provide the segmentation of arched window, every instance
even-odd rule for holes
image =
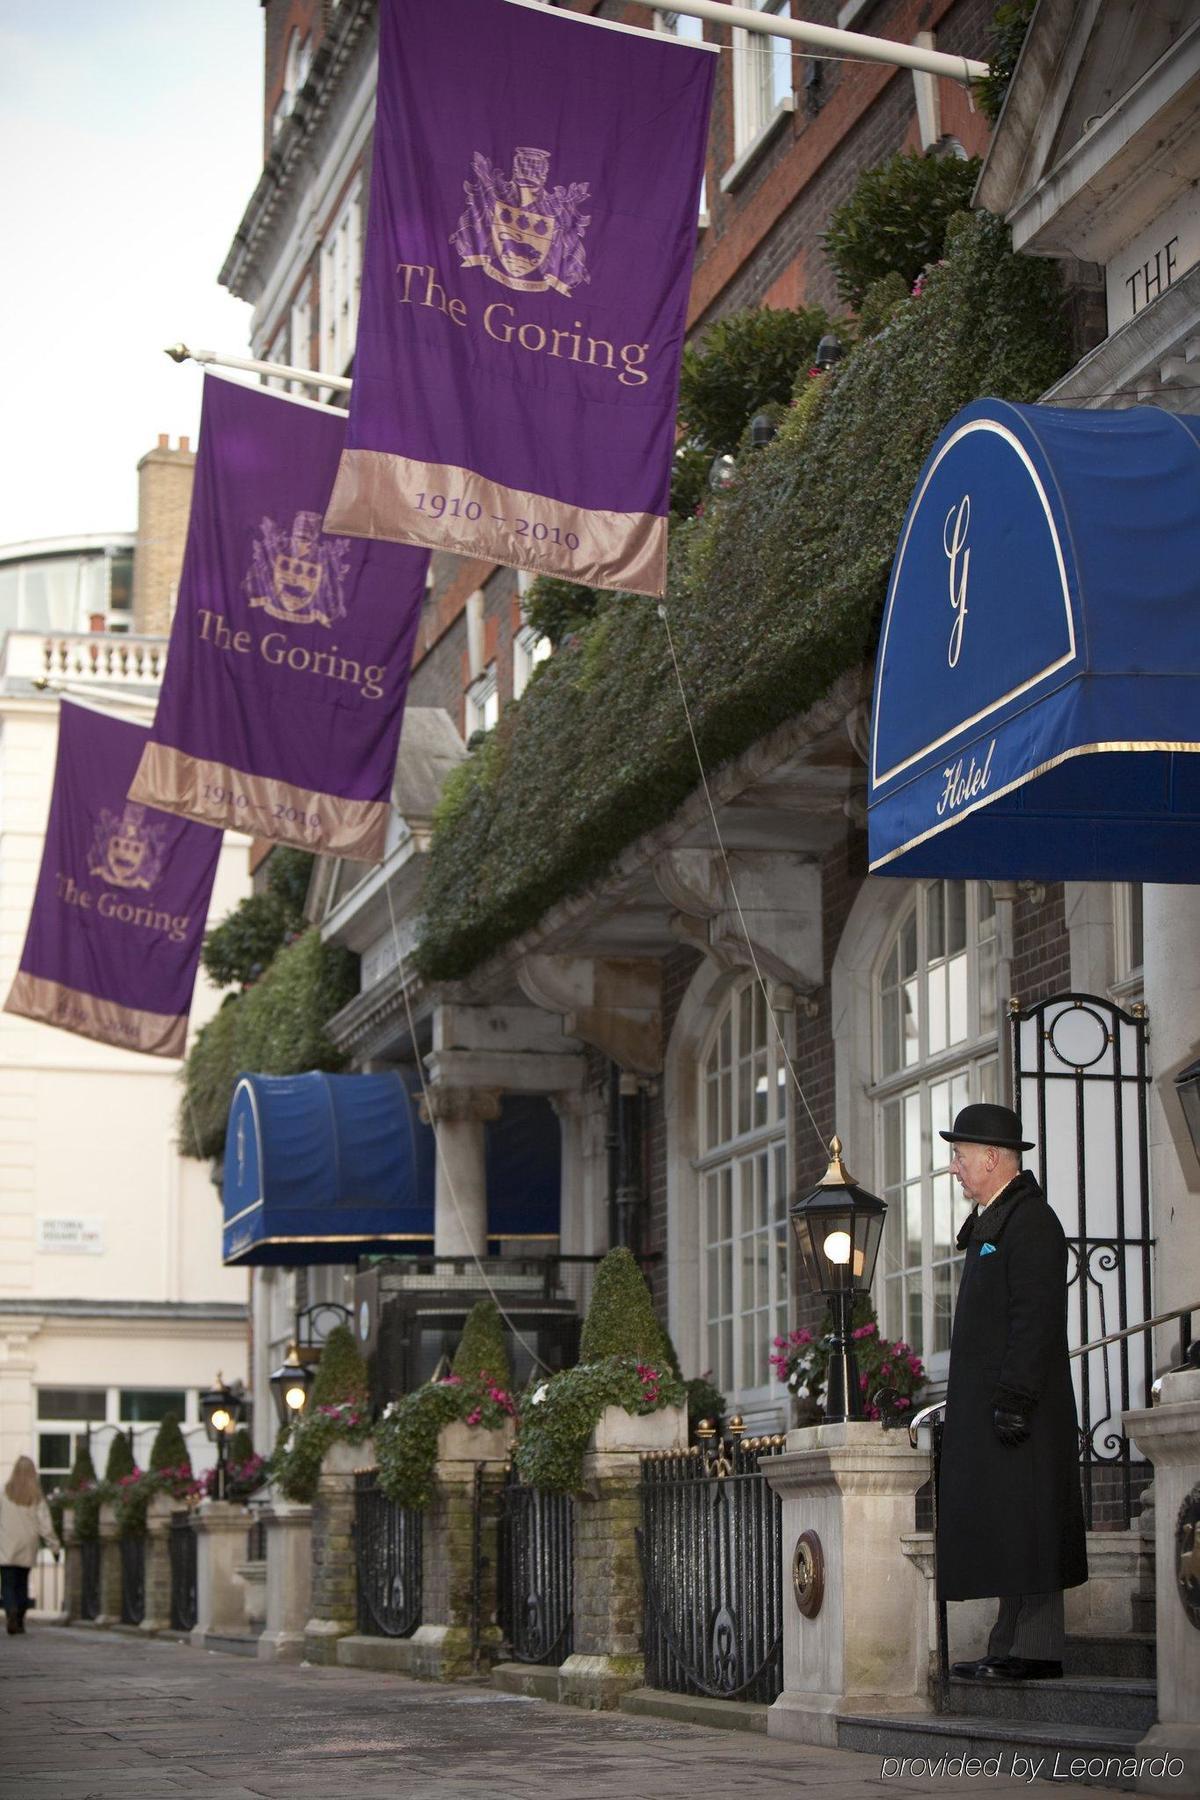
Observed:
[[[698,1104],[701,1255],[701,1311],[705,1362],[713,1380],[731,1402],[744,1408],[776,1399],[769,1360],[773,1338],[788,1328],[789,1254],[787,1155],[787,1068],[760,983],[748,978],[734,989],[712,1026],[700,1059]]]
[[[945,1372],[960,1262],[954,1240],[968,1209],[948,1172],[949,1146],[938,1136],[967,1102],[999,1099],[995,907],[989,885],[937,879],[920,885],[888,940],[877,968],[874,992],[874,1080],[872,1091],[877,1129],[877,1163],[888,1212],[876,1283],[884,1335],[904,1338],[924,1359],[935,1378]]]

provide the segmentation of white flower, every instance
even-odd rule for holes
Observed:
[[[533,1393],[531,1397],[531,1404],[539,1404],[543,1402],[548,1391],[548,1383],[542,1383]]]

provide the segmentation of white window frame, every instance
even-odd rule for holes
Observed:
[[[522,623],[514,634],[512,692],[513,699],[519,699],[525,690],[537,664],[550,658],[554,650],[549,639],[541,635],[526,621],[525,598],[535,578],[529,570],[516,570],[517,587]]]
[[[748,1411],[778,1410],[781,1395],[768,1361],[774,1338],[787,1332],[792,1298],[791,1235],[787,1212],[790,1179],[789,1094],[787,1060],[757,978],[747,974],[729,988],[704,1037],[696,1067],[697,1233],[701,1362],[732,1408]],[[765,1117],[754,1121],[754,1097],[763,1092]],[[714,1100],[720,1111],[715,1137],[712,1120]],[[750,1015],[750,1044],[744,1042],[747,1010]],[[756,1019],[766,1025],[763,1037],[757,1036]],[[722,1056],[723,1040],[728,1042],[729,1061]],[[727,1107],[729,1132],[721,1134]]]
[[[1120,1003],[1141,998],[1144,991],[1144,966],[1143,905],[1141,883],[1118,882],[1113,884],[1112,896],[1114,958],[1114,978],[1109,992]]]
[[[466,690],[465,701],[465,725],[464,740],[468,743],[476,731],[489,731],[499,720],[499,698],[496,665],[492,662]]]
[[[777,130],[784,117],[795,110],[793,47],[791,41],[733,28],[734,163],[721,182],[724,189],[734,184]],[[754,10],[791,17],[791,0],[751,0]]]
[[[682,41],[704,44],[705,38],[704,21],[687,14],[669,12],[654,14],[654,30],[661,34],[674,36]],[[699,231],[706,229],[710,222],[707,195],[707,175],[703,175],[699,194],[697,223]]]
[[[883,1336],[903,1339],[923,1358],[930,1381],[944,1381],[949,1365],[949,1329],[962,1261],[953,1241],[969,1209],[949,1177],[949,1147],[937,1132],[949,1128],[957,1108],[972,1101],[1001,1099],[998,918],[989,886],[978,882],[957,883],[920,881],[889,929],[872,971],[873,1081],[869,1090],[874,1120],[876,1183],[889,1208],[874,1282],[876,1307]],[[885,994],[896,991],[886,979],[898,943],[916,922],[915,982],[919,985],[914,1056],[897,1069],[885,1065]],[[961,952],[930,952],[931,894],[952,888],[965,889],[965,943]],[[930,1048],[930,987],[949,992],[954,980],[950,965],[962,956],[965,1015],[960,1033],[953,1035],[951,1002],[947,999]],[[919,1210],[920,1259],[906,1253],[906,1200],[911,1195]],[[914,1288],[920,1301],[920,1331],[914,1332],[908,1299]],[[940,1248],[935,1242],[935,1217],[940,1214],[943,1224]],[[940,1269],[942,1309],[938,1318],[938,1285]]]
[[[337,215],[323,239],[320,257],[320,307],[319,372],[345,376],[354,354],[362,272],[363,236],[362,201],[363,185],[360,173],[355,179]]]

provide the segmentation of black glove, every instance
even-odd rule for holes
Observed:
[[[1028,1416],[1023,1412],[1000,1406],[995,1406],[993,1414],[993,1423],[995,1432],[1001,1443],[1008,1447],[1016,1447],[1029,1439],[1031,1427]]]

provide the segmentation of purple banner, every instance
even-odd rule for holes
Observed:
[[[345,438],[345,414],[209,375],[205,380],[200,442],[183,575],[156,719],[129,797],[185,816],[318,851],[368,861],[382,860],[405,700],[429,557],[421,551],[324,535],[321,520]]]
[[[672,37],[503,0],[382,0],[378,98],[366,247],[347,444],[325,520],[327,530],[447,550],[586,583],[657,595],[664,591],[668,505],[679,375],[716,55]]]
[[[194,984],[222,833],[125,800],[148,734],[145,728],[63,701],[60,707],[58,751],[43,857],[23,954],[4,1009],[121,1048],[167,1057],[182,1057]]]

